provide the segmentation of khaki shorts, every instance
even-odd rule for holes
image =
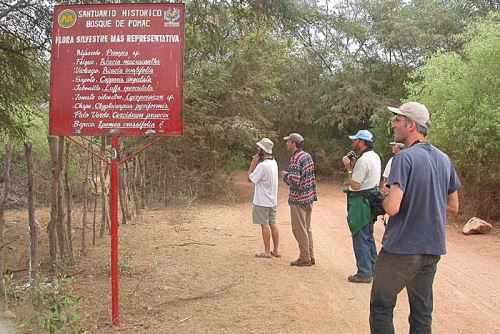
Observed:
[[[255,205],[253,205],[252,215],[253,221],[254,224],[263,225],[272,225],[276,223],[276,206],[274,207],[266,207]]]

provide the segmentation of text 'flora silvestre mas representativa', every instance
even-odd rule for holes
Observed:
[[[103,135],[110,134],[133,135],[182,135],[182,105],[184,30],[184,4],[126,4],[124,5],[101,5],[57,6],[55,12],[51,75],[50,133],[54,135]]]

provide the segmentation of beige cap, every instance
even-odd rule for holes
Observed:
[[[290,140],[296,143],[301,144],[304,140],[304,139],[300,134],[296,133],[291,133],[290,135],[283,138],[285,141]]]
[[[387,107],[392,113],[402,115],[407,117],[418,124],[426,128],[430,128],[430,118],[429,113],[427,109],[424,105],[417,102],[407,102],[398,108],[394,107]]]
[[[270,154],[272,154],[272,149],[274,145],[274,143],[268,138],[263,138],[258,142],[256,143],[258,147],[259,147],[267,153]]]

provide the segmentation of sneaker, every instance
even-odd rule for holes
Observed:
[[[311,261],[305,261],[298,259],[290,263],[291,266],[311,266]]]
[[[360,276],[356,274],[357,275],[352,275],[348,276],[348,281],[352,283],[371,283],[372,281],[372,277],[368,276]]]

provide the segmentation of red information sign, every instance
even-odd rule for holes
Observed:
[[[95,5],[55,6],[51,67],[50,135],[120,135],[129,136],[152,135],[181,135],[183,130],[182,109],[184,30],[185,4],[122,4],[118,5]]]

